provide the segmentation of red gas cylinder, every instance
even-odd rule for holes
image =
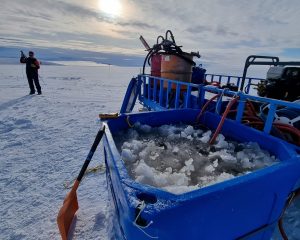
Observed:
[[[151,61],[151,76],[153,76],[160,77],[161,75],[161,55],[159,54],[154,54],[153,56],[152,54]]]

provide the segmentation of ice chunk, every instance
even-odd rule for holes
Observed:
[[[186,138],[187,138],[188,135],[183,131],[181,133],[181,137]]]
[[[178,153],[179,152],[179,148],[176,146],[175,146],[172,151],[174,153]]]
[[[204,143],[208,143],[210,139],[211,133],[211,131],[207,131],[207,133],[206,131],[200,139],[200,141]]]
[[[124,162],[134,162],[136,159],[136,155],[133,154],[130,149],[128,149],[124,148],[121,153],[121,158],[122,158]]]
[[[214,157],[219,156],[222,160],[226,162],[237,163],[237,161],[236,157],[231,154],[227,149],[222,149],[222,150],[214,152],[209,154],[209,157]]]
[[[238,160],[242,160],[242,159],[247,157],[247,156],[244,151],[240,151],[236,153],[238,154],[236,156]]]
[[[137,124],[134,129],[130,129],[127,135],[122,135],[121,156],[124,161],[130,175],[138,182],[167,190],[177,194],[218,183],[256,170],[274,164],[277,160],[266,151],[261,149],[257,143],[239,143],[227,141],[224,136],[220,134],[215,145],[211,146],[207,144],[211,136],[211,131],[195,130],[192,126],[180,125],[175,126],[171,125],[164,125],[157,128]]]
[[[143,142],[136,140],[132,140],[131,145],[132,145],[131,149],[132,149],[136,152],[140,150],[143,146]]]
[[[234,178],[234,175],[224,172],[223,172],[219,175],[218,175],[214,183],[217,183],[222,182],[226,180],[228,180]]]
[[[192,163],[193,163],[193,159],[191,157],[189,160],[185,161],[185,165],[180,171],[180,172],[184,172],[185,173],[189,176],[190,176],[191,172],[195,170],[195,169]]]
[[[151,126],[147,125],[141,125],[140,128],[141,131],[146,133],[150,133],[152,129]]]
[[[213,166],[214,168],[218,167],[218,160],[216,160],[213,162]]]
[[[137,131],[133,129],[129,129],[128,133],[128,137],[132,139],[134,139],[138,138],[139,135]]]
[[[155,160],[159,157],[159,154],[156,152],[151,152],[150,155],[150,159]]]
[[[211,172],[215,171],[215,167],[213,165],[209,165],[205,167],[205,171],[210,172],[208,173],[213,173]]]
[[[225,141],[225,137],[221,134],[219,134],[217,138],[217,144],[215,144],[215,147],[218,148],[229,148],[229,145],[227,141]]]
[[[170,168],[168,168],[168,170],[164,172],[159,172],[153,168],[148,166],[144,161],[140,161],[135,170],[136,176],[136,180],[139,182],[158,187],[163,187],[175,185],[178,186],[187,186],[188,184],[189,179],[185,174],[181,173],[172,173]]]
[[[227,180],[234,178],[234,175],[224,172],[223,171],[220,175],[210,176],[204,176],[199,178],[202,187],[209,186]]]
[[[193,137],[189,135],[188,137],[187,135],[187,139],[192,140],[193,140]]]
[[[218,159],[216,159],[212,164],[208,165],[204,168],[205,171],[210,173],[214,172],[216,168],[217,168],[219,164],[218,163]]]
[[[175,140],[180,138],[181,137],[180,134],[176,134],[172,133],[171,134],[167,136],[168,140]]]
[[[194,132],[194,128],[192,126],[188,126],[184,129],[184,133],[188,136],[192,135]]]
[[[187,192],[193,191],[194,190],[199,189],[199,186],[197,185],[193,186],[167,186],[162,189],[166,189],[164,190],[171,192],[174,194],[181,194]]]
[[[245,158],[241,159],[241,163],[243,168],[251,168],[253,165],[253,163],[251,163],[249,158],[247,157],[243,157]]]

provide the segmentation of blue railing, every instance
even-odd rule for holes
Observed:
[[[240,89],[240,88],[242,77],[238,76],[225,75],[211,74],[205,74],[205,80],[208,82],[217,82],[221,85],[222,84],[231,84],[231,83],[235,85]],[[265,81],[265,79],[252,77],[246,77],[245,80],[245,85],[244,92],[248,95],[250,91],[250,87],[253,85],[257,85],[260,81]]]
[[[265,104],[269,104],[269,110],[266,117],[266,121],[264,122],[263,131],[267,133],[270,133],[272,126],[275,113],[278,107],[288,107],[300,110],[300,104],[284,101],[249,95],[242,92],[236,92],[207,85],[206,86],[202,85],[176,81],[163,78],[146,75],[139,75],[137,80],[141,81],[141,92],[139,96],[140,102],[149,109],[158,111],[163,110],[185,108],[197,108],[201,109],[204,103],[209,99],[205,97],[207,92],[224,95],[231,97],[239,97],[236,118],[236,122],[241,122],[243,117],[246,101],[250,101],[259,102]],[[217,104],[221,106],[222,102],[228,102],[228,99],[223,100],[221,96],[218,100],[221,104]]]
[[[140,97],[140,101],[144,103],[144,105],[154,110],[161,110],[173,108],[175,109],[184,108],[191,108],[190,102],[192,93],[192,88],[194,88],[194,91],[199,94],[201,85],[195,84],[176,81],[158,77],[154,77],[147,75],[139,75],[138,77],[142,84]],[[182,102],[183,98],[182,97],[184,94],[184,102]]]

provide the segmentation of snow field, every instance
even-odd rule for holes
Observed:
[[[43,95],[28,96],[29,90],[24,65],[0,65],[0,193],[1,213],[0,224],[0,239],[60,239],[56,222],[56,217],[66,195],[71,190],[64,188],[63,184],[76,178],[87,155],[99,128],[98,113],[115,112],[119,110],[128,82],[137,70],[130,68],[104,67],[42,66],[39,72]],[[111,231],[111,214],[108,200],[105,175],[102,171],[86,175],[77,192],[80,207],[74,227],[73,239],[111,239],[113,235]],[[100,145],[91,162],[90,167],[94,167],[104,163]]]

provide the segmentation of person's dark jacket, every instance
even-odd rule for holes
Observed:
[[[20,59],[20,63],[26,63],[26,72],[29,73],[37,73],[37,72],[40,67],[39,61],[36,58],[32,57],[26,57],[24,54]]]

